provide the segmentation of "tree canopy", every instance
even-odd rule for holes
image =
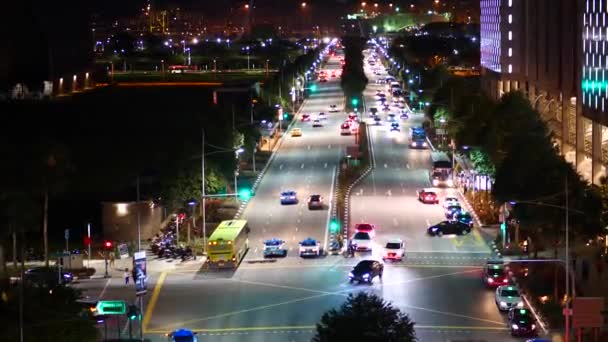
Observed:
[[[352,341],[373,342],[411,342],[417,340],[414,328],[415,323],[404,313],[376,295],[360,292],[355,295],[351,294],[339,309],[332,309],[324,313],[316,328],[316,334],[311,341],[315,342]]]

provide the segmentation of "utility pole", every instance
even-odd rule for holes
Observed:
[[[566,285],[565,283],[566,294],[567,300],[566,300],[564,313],[565,315],[565,341],[570,341],[570,313],[571,303],[570,288],[569,269],[570,265],[569,256],[569,211],[568,204],[569,206],[568,195],[568,178],[566,174],[565,183],[565,232],[566,236],[565,247],[565,258],[566,262],[565,267],[565,277]]]

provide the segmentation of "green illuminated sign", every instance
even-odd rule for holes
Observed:
[[[98,314],[105,315],[125,315],[127,307],[125,301],[114,300],[112,301],[99,301],[96,307]]]

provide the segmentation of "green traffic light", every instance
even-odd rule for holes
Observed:
[[[332,220],[330,224],[330,232],[333,233],[338,233],[339,229],[339,225],[337,221],[333,220]]]
[[[353,106],[357,106],[358,104],[358,100],[357,98],[353,98],[351,101],[351,102]]]
[[[310,88],[311,92],[316,92],[317,88],[317,87],[314,83]]]
[[[243,189],[239,191],[238,195],[240,199],[244,200],[248,200],[250,199],[252,194],[250,189]]]
[[[283,115],[283,119],[285,120],[288,119],[289,114],[288,113],[284,113]]]

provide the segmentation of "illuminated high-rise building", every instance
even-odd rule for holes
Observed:
[[[498,99],[506,93],[517,90],[523,92],[550,128],[556,145],[567,160],[575,165],[578,171],[588,180],[597,183],[600,177],[606,175],[604,164],[608,164],[608,130],[605,126],[608,122],[602,120],[603,114],[608,108],[608,81],[604,79],[608,55],[605,51],[608,25],[605,20],[608,9],[605,0],[480,0],[480,8],[482,84],[484,89],[491,97]]]

